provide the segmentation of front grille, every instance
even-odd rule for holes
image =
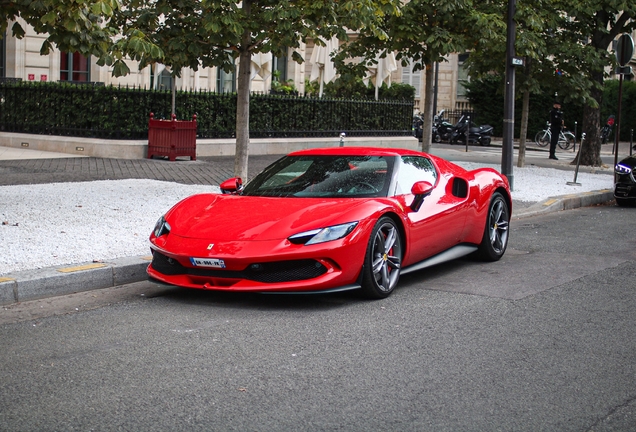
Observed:
[[[254,263],[250,265],[243,271],[234,271],[218,269],[198,268],[185,267],[175,260],[170,259],[161,253],[154,251],[153,255],[152,266],[157,272],[167,275],[187,275],[203,277],[230,279],[243,279],[266,283],[290,282],[315,278],[320,276],[327,272],[327,268],[316,260],[307,259],[305,260],[295,260],[261,263]]]
[[[618,183],[615,186],[615,190],[614,192],[615,196],[624,197],[636,197],[636,185],[632,184]]]

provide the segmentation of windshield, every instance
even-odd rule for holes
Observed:
[[[242,195],[253,196],[292,197],[374,197],[387,196],[394,161],[394,157],[372,156],[339,156],[286,156],[271,165],[245,186]]]

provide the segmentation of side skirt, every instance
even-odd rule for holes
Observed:
[[[409,266],[402,269],[400,274],[406,274],[439,264],[456,259],[476,251],[479,247],[472,245],[457,245],[432,257]]]
[[[259,292],[259,294],[276,295],[282,295],[291,294],[295,295],[308,294],[314,295],[315,294],[322,294],[340,292],[354,290],[361,288],[361,285],[357,284],[352,284],[344,286],[325,290],[311,291],[267,291]]]

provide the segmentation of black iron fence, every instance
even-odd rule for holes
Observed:
[[[9,132],[116,139],[147,139],[149,114],[153,112],[156,119],[169,119],[171,112],[171,92],[109,86],[80,86],[64,83],[0,82],[0,130]],[[410,136],[414,101],[321,99],[310,97],[253,94],[250,101],[250,137],[332,137],[344,132],[349,136]],[[197,137],[202,138],[229,138],[235,136],[236,114],[236,94],[195,91],[178,91],[176,97],[176,114],[178,119],[190,119],[193,114],[197,114]]]

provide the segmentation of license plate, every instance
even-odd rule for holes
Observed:
[[[222,259],[210,258],[189,258],[193,266],[203,267],[216,268],[226,268],[224,261]]]

